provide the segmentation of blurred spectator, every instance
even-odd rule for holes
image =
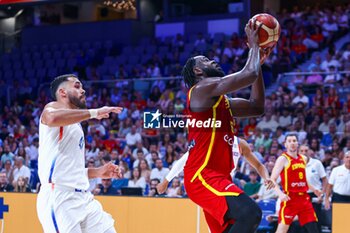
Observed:
[[[91,159],[89,158],[96,159],[98,155],[100,150],[96,145],[96,141],[94,140],[93,140],[90,145],[90,148],[87,150],[85,156],[86,154],[86,160],[87,160]]]
[[[312,74],[308,76],[307,76],[305,84],[308,84],[313,85],[317,84],[321,85],[323,81],[323,77],[319,74],[318,74],[314,72],[319,72],[318,68],[315,66],[316,67],[312,67],[312,73],[314,74]]]
[[[135,125],[133,125],[130,132],[126,134],[125,139],[126,139],[126,143],[130,148],[130,149],[134,150],[132,149],[136,148],[136,146],[137,142],[141,142],[142,138],[141,140],[141,134],[136,131],[137,129]]]
[[[330,123],[329,128],[329,132],[324,134],[323,135],[321,142],[321,145],[327,147],[331,146],[333,142],[334,141],[338,139],[336,124],[334,123]]]
[[[257,124],[257,127],[261,129],[267,128],[273,131],[277,131],[276,130],[279,125],[278,122],[274,119],[272,117],[272,113],[268,110],[266,110],[265,115],[261,121]]]
[[[174,178],[171,183],[171,186],[167,189],[166,193],[168,197],[181,197],[182,195],[182,190],[180,180],[179,178]]]
[[[165,167],[170,167],[177,158],[178,157],[178,153],[174,150],[174,146],[171,144],[169,144],[166,149],[166,152],[164,157]]]
[[[141,176],[145,178],[146,183],[149,183],[150,181],[151,170],[149,165],[147,161],[148,160],[142,159],[144,160],[141,160],[138,167],[141,173]]]
[[[159,157],[155,162],[155,167],[156,168],[152,169],[150,177],[151,180],[156,179],[158,179],[161,183],[167,174],[168,174],[169,170],[168,168],[164,168],[163,166],[163,162]]]
[[[243,189],[246,194],[253,199],[257,199],[258,198],[258,194],[261,184],[262,183],[259,183],[257,179],[258,179],[258,175],[256,171],[250,171],[249,176],[250,181],[249,182],[245,184]]]
[[[328,108],[328,107],[332,108],[332,109],[331,113],[334,114],[336,109],[337,110],[340,109],[341,105],[339,97],[337,93],[337,91],[335,87],[330,87],[328,93],[328,94],[325,100],[325,106],[323,107]]]
[[[117,188],[113,187],[112,184],[112,179],[102,179],[102,183],[98,185],[98,190],[95,191],[95,194],[100,195],[117,195],[118,193],[118,192]]]
[[[153,197],[157,196],[159,195],[156,186],[157,188],[157,186],[160,182],[160,180],[156,178],[152,179],[151,178],[150,185],[148,196]]]
[[[329,133],[329,125],[334,122],[333,121],[330,117],[328,113],[325,113],[323,116],[323,121],[319,126],[318,128],[319,130],[320,131],[325,134],[325,133]]]
[[[124,65],[122,64],[120,64],[118,69],[115,73],[115,78],[118,79],[121,77],[126,78],[128,78],[128,74],[126,70],[125,69]]]
[[[7,177],[6,172],[2,171],[1,173],[0,171],[0,192],[9,192],[13,191],[14,187],[10,184]]]
[[[13,171],[13,184],[17,183],[17,181],[19,177],[23,177],[26,179],[26,183],[29,183],[31,175],[30,169],[26,166],[24,164],[24,159],[21,157],[16,157],[15,162],[14,170]]]
[[[247,121],[249,121],[247,125],[243,128],[244,136],[247,138],[253,135],[255,129],[257,124],[256,119],[257,118],[252,117],[254,118],[249,118],[249,120]]]
[[[266,149],[270,148],[270,147],[272,143],[272,139],[270,137],[271,130],[268,128],[264,128],[263,131],[263,136],[259,138],[258,137],[255,141],[255,148],[257,149],[261,146],[262,146]]]
[[[330,208],[330,197],[332,194],[332,203],[350,203],[350,153],[349,151],[345,153],[344,158],[344,164],[333,169],[330,176],[326,194],[325,203],[325,208],[328,209]]]
[[[25,159],[29,160],[29,164],[30,168],[36,169],[37,168],[38,160],[38,156],[39,156],[38,152],[39,142],[39,138],[37,137],[33,139],[33,142],[29,147],[27,151],[27,158]]]
[[[9,183],[12,184],[13,178],[13,168],[12,164],[10,160],[6,160],[5,165],[4,163],[4,168],[0,171],[6,173],[6,177],[7,177]]]
[[[17,180],[14,185],[14,190],[12,191],[17,192],[31,192],[31,190],[28,186],[28,179],[26,177],[20,176]]]
[[[327,53],[326,55],[326,59],[321,63],[321,69],[325,71],[330,71],[330,67],[333,67],[335,71],[336,70],[340,67],[340,64],[338,60],[337,62],[337,60],[333,58],[331,54]]]
[[[135,167],[132,172],[132,174],[130,180],[128,182],[128,187],[139,187],[145,190],[146,186],[146,181],[144,177],[142,176],[141,175],[141,169],[137,167]]]
[[[14,160],[15,156],[10,150],[10,147],[7,143],[5,146],[4,144],[4,149],[3,153],[1,157],[1,164],[3,164],[4,165],[7,160],[11,161],[11,164],[14,164]]]
[[[143,155],[144,155],[148,154],[148,150],[146,148],[143,144],[142,141],[137,141],[136,144],[136,149],[135,147],[132,151],[132,155],[133,159],[137,159],[138,158],[137,154],[140,149],[143,153]],[[152,162],[148,159],[150,158],[147,158],[148,162]]]
[[[279,117],[278,122],[279,126],[285,129],[292,124],[292,118],[291,113],[288,108],[282,108],[282,113]],[[277,128],[278,130],[278,127]]]
[[[139,166],[140,161],[145,159],[145,157],[144,153],[142,149],[137,149],[137,154],[136,152],[137,156],[136,154],[136,160],[134,160],[133,165],[133,169]]]
[[[304,105],[308,106],[309,104],[309,99],[304,93],[303,89],[300,86],[297,90],[297,96],[292,100],[292,104],[294,104],[294,105],[299,103],[300,102],[304,103]]]
[[[319,130],[319,126],[317,121],[312,121],[311,125],[310,126],[308,131],[307,138],[308,142],[311,143],[312,139],[321,140],[323,137],[323,133]]]
[[[202,46],[206,46],[206,42],[205,38],[204,38],[202,33],[198,33],[197,35],[197,39],[195,40],[194,45],[197,49],[198,48]]]
[[[326,75],[324,81],[324,83],[329,84],[334,84],[339,81],[341,80],[341,79],[340,75],[335,73],[336,71],[335,67],[332,65],[330,66],[329,67],[329,72],[331,72],[331,74]]]
[[[148,98],[154,102],[158,102],[158,101],[160,98],[162,94],[160,91],[160,88],[158,86],[154,86],[151,90],[151,93],[150,93]]]

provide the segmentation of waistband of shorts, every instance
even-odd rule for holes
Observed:
[[[53,183],[45,183],[47,184],[42,184],[41,187],[45,188],[49,188],[53,190],[67,191],[72,192],[79,192],[84,193],[89,192],[89,191],[81,189],[79,189],[72,187],[67,186]]]
[[[289,192],[288,195],[291,196],[305,196],[309,194],[306,192]]]

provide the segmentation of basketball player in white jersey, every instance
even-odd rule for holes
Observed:
[[[98,119],[108,118],[110,113],[118,113],[123,109],[118,107],[104,107],[97,109],[86,109],[85,91],[82,86],[82,84],[76,76],[70,74],[56,77],[51,84],[51,93],[55,101],[51,102],[46,105],[40,118],[39,133],[39,148],[38,171],[41,184],[41,189],[38,195],[37,202],[37,212],[45,233],[115,233],[114,225],[114,221],[110,215],[103,211],[101,204],[95,200],[92,194],[86,191],[89,186],[89,179],[98,177],[103,178],[116,178],[120,176],[119,167],[110,163],[98,168],[85,168],[85,143],[84,134],[80,122],[93,118]]]
[[[268,171],[264,165],[258,160],[251,150],[249,145],[244,139],[234,136],[233,140],[226,140],[232,147],[232,154],[234,162],[234,168],[231,173],[232,177],[233,176],[238,164],[239,159],[241,155],[244,156],[247,161],[256,169],[260,176],[264,179],[264,183],[267,187],[267,190],[272,189],[274,186],[273,182],[270,179]],[[174,165],[163,181],[163,182],[157,185],[157,190],[160,195],[165,192],[167,188],[170,181],[180,173],[183,169],[185,165],[188,158],[188,152],[186,152]],[[191,144],[188,149],[191,150]]]

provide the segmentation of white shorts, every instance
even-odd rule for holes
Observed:
[[[103,211],[101,204],[96,200],[90,192],[76,192],[73,190],[63,190],[55,187],[54,189],[47,185],[43,185],[37,197],[37,211],[39,219],[43,227],[45,233],[103,233],[112,228],[114,228],[114,221],[111,215]]]

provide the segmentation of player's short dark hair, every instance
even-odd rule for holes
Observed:
[[[62,75],[57,77],[52,81],[50,85],[51,95],[53,99],[54,100],[56,101],[57,100],[56,93],[61,83],[68,81],[69,76],[70,77],[79,78],[74,74],[64,74],[66,75]]]
[[[295,136],[298,142],[298,135],[295,133],[288,133],[285,137],[285,142],[286,142],[288,137],[292,137]]]
[[[196,60],[193,58],[195,57],[192,57],[188,59],[182,70],[182,75],[184,79],[185,84],[187,88],[190,88],[196,84],[196,77],[194,72],[193,69],[196,63]]]

